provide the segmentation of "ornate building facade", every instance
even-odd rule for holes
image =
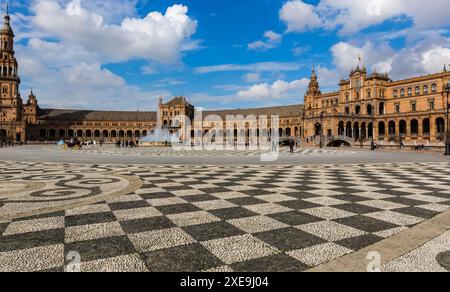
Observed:
[[[356,145],[367,143],[373,139],[377,144],[395,144],[401,142],[413,144],[441,145],[445,137],[446,86],[450,81],[450,74],[445,67],[441,73],[397,81],[391,80],[388,75],[375,73],[369,74],[365,67],[359,66],[349,74],[349,78],[340,82],[339,91],[322,94],[316,73],[313,71],[308,89],[304,98],[304,104],[278,107],[212,111],[203,111],[203,117],[216,116],[225,121],[227,116],[236,116],[253,117],[279,115],[279,134],[283,137],[295,137],[310,143],[320,141],[329,145],[339,145],[343,143]],[[204,135],[213,128],[212,122],[194,119],[195,108],[183,97],[177,97],[167,103],[160,99],[157,112],[141,112],[99,111],[44,109],[40,108],[36,97],[31,91],[25,104],[21,98],[20,89],[19,67],[14,52],[14,33],[10,25],[10,16],[6,15],[0,32],[1,44],[0,57],[0,141],[14,141],[22,143],[31,143],[76,138],[84,140],[95,140],[116,141],[120,139],[138,139],[150,134],[159,124],[173,132],[190,123],[190,132],[181,135],[181,140],[187,140],[189,136],[194,136],[196,129]],[[179,121],[175,118],[180,115],[185,116],[190,120]],[[250,130],[246,122],[244,131],[248,137]],[[215,135],[226,136],[227,132],[220,132]],[[229,125],[224,122],[223,129],[229,129]]]

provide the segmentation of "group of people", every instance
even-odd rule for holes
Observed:
[[[139,146],[139,140],[126,140],[120,141],[122,140],[118,140],[115,145],[116,145],[117,148],[138,148]]]

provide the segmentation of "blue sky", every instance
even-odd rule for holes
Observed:
[[[19,0],[10,4],[17,41],[16,50],[19,61],[23,96],[33,87],[42,107],[131,110],[148,110],[154,108],[157,98],[162,95],[166,101],[173,96],[184,95],[195,105],[212,109],[301,104],[313,65],[317,70],[323,91],[334,91],[339,78],[348,76],[349,70],[357,65],[359,55],[370,71],[389,73],[393,79],[438,72],[450,62],[449,13],[438,7],[448,7],[450,0],[435,0],[434,6],[424,6],[420,0],[290,0],[243,0],[221,1],[191,0],[176,1],[150,0]]]

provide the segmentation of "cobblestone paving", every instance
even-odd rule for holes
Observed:
[[[82,271],[304,271],[380,241],[450,209],[450,163],[421,163],[339,166],[251,166],[245,167],[209,166],[133,166],[62,165],[35,163],[0,163],[0,187],[0,203],[0,243],[0,271],[62,271],[80,256]],[[61,211],[45,213],[42,209],[33,207],[37,198],[44,198],[48,204],[68,198],[90,196],[96,191],[110,195],[94,203],[77,201],[75,206],[67,203]],[[16,189],[22,190],[36,214],[24,215],[14,207],[17,202]],[[141,187],[123,195],[111,194],[111,189],[124,189],[131,178],[141,180]],[[87,183],[69,171],[88,176],[101,173],[108,178],[97,178]],[[106,190],[98,189],[105,182],[115,184]],[[55,191],[55,186],[64,186],[65,191]],[[123,179],[117,183],[111,176]],[[35,179],[42,184],[33,185]]]

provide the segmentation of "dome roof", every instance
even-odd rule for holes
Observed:
[[[4,18],[4,23],[0,31],[1,34],[7,34],[13,36],[14,36],[14,33],[10,25],[10,18],[9,14],[6,14]]]

